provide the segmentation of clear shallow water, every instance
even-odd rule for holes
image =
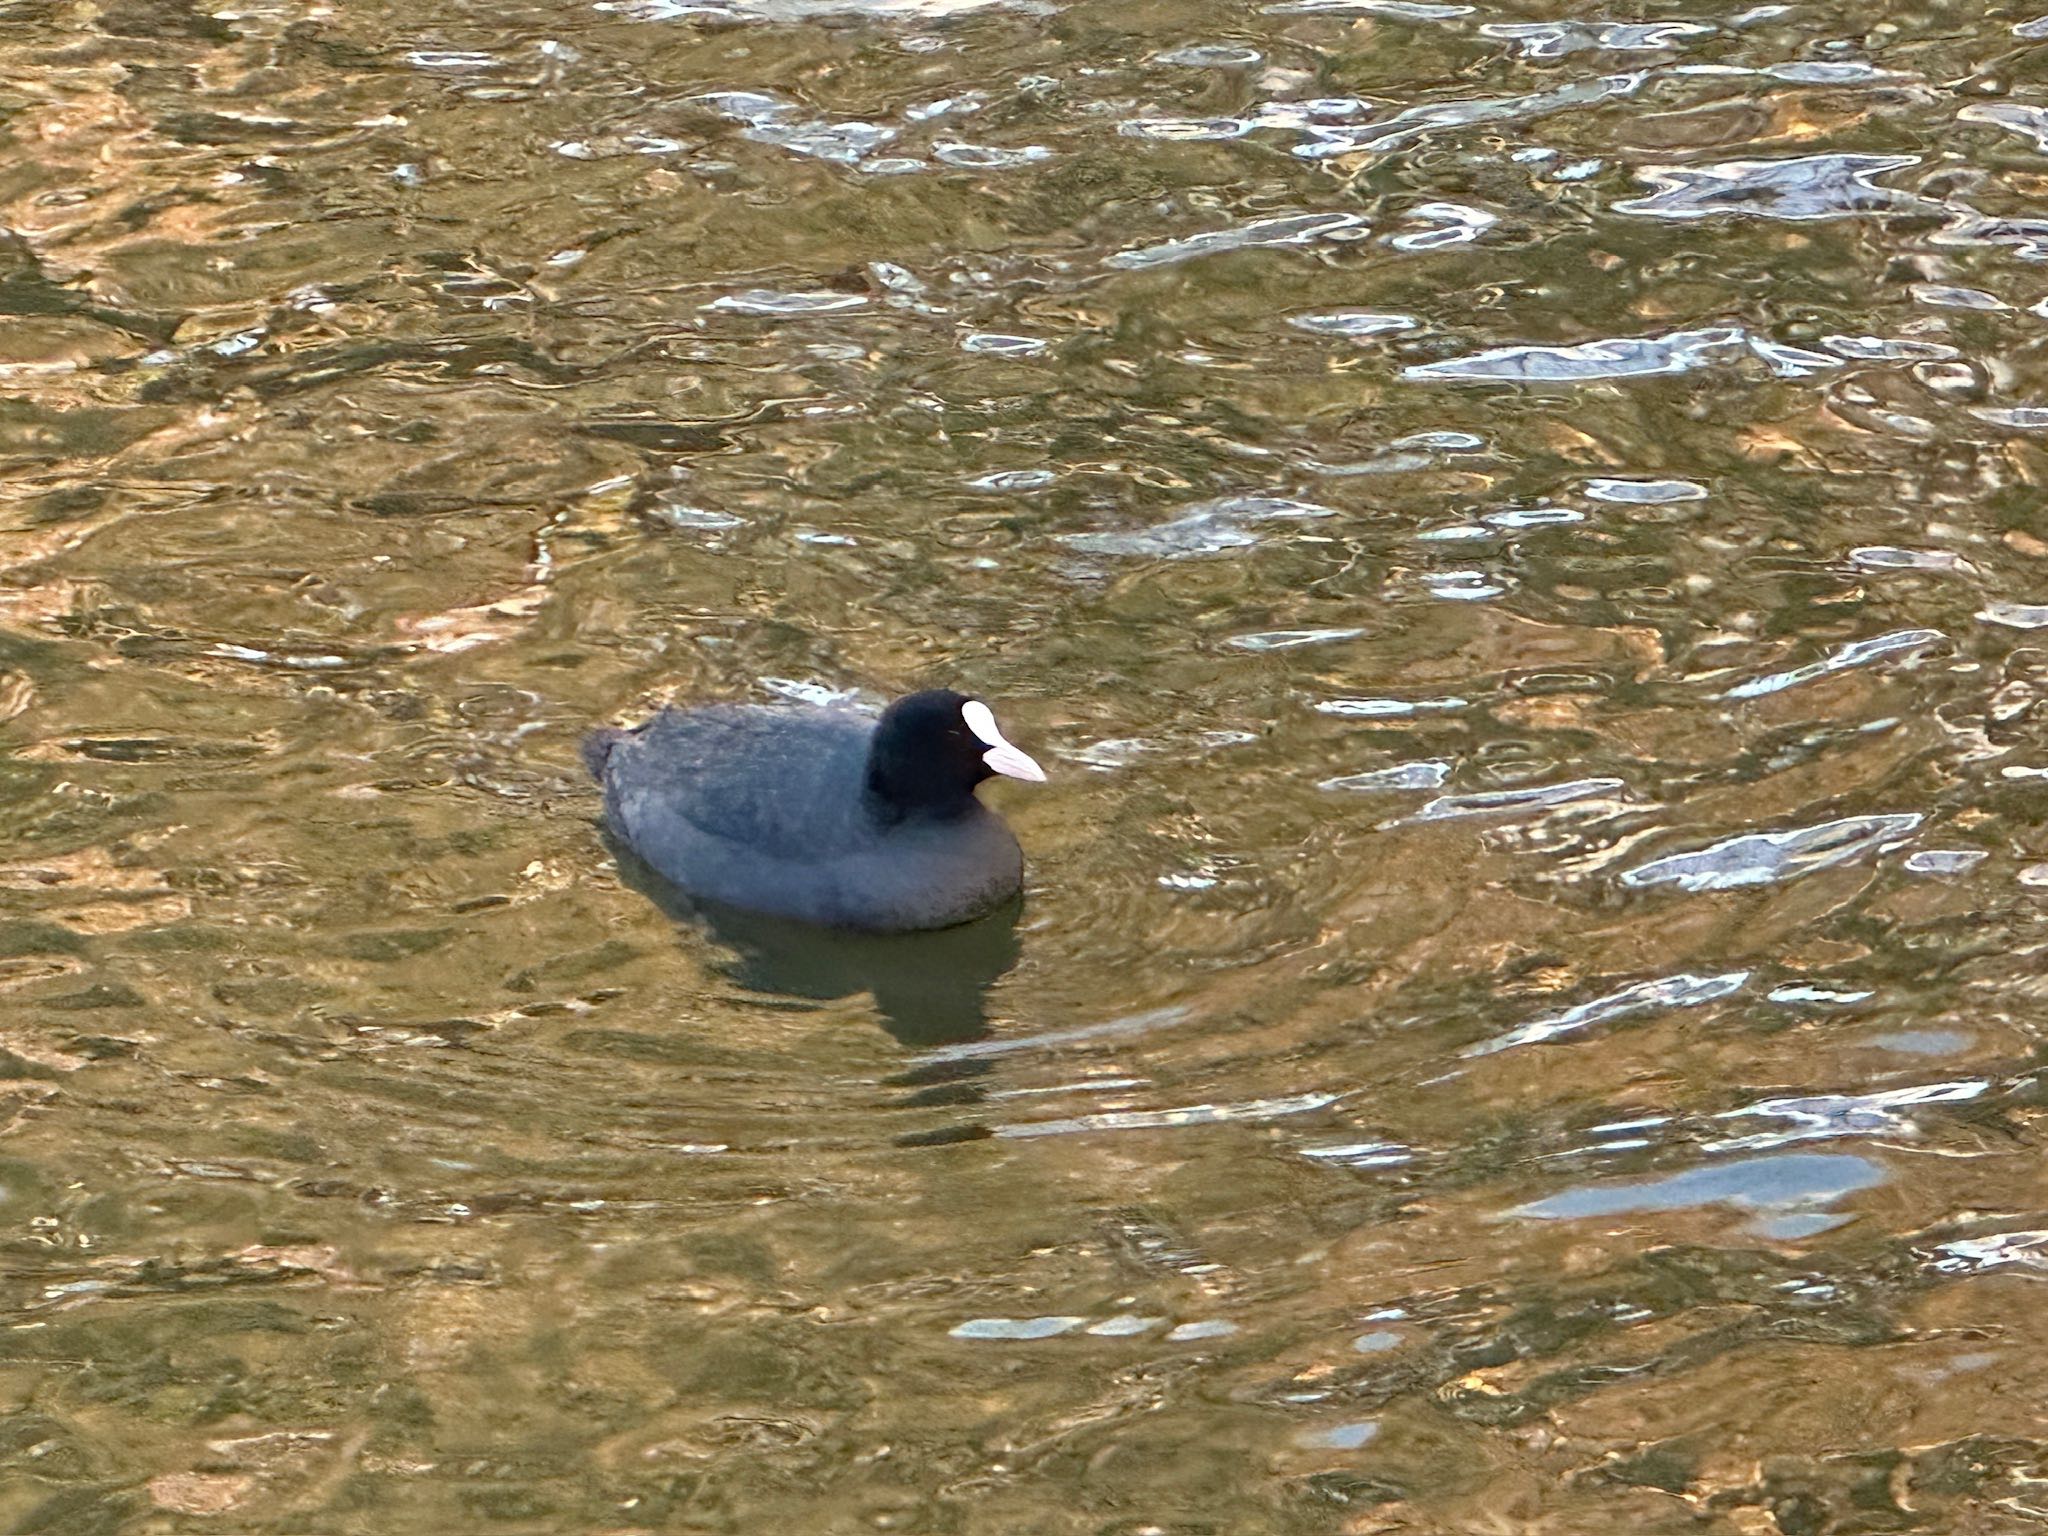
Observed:
[[[2041,1527],[2040,1344],[2044,624],[2044,21],[2022,8],[1801,5],[1646,15],[1356,0],[1229,7],[711,0],[505,6],[51,5],[0,6],[5,119],[0,569],[1,1525],[23,1531],[1419,1531],[2003,1532]],[[1033,857],[1023,916],[919,941],[803,943],[743,919],[685,920],[602,842],[574,741],[669,696],[877,698],[934,679],[986,691],[1055,781],[1000,797]]]

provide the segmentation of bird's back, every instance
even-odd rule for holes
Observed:
[[[664,711],[632,732],[601,733],[590,748],[612,820],[648,861],[661,868],[660,848],[698,835],[752,850],[763,858],[804,862],[843,854],[871,840],[874,830],[862,803],[872,721],[844,710],[716,705],[697,709]]]

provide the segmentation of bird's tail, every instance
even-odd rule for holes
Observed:
[[[630,731],[614,728],[602,728],[587,735],[580,745],[581,756],[592,777],[602,784],[609,758],[616,745],[631,735]]]

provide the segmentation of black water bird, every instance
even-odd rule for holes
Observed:
[[[840,707],[714,705],[666,710],[633,730],[602,729],[585,740],[583,757],[603,789],[607,821],[615,839],[680,891],[707,902],[838,929],[894,934],[964,924],[1015,900],[1022,883],[1022,851],[1005,823],[975,797],[979,784],[996,775],[1037,782],[1046,776],[1031,758],[1004,738],[987,703],[950,690],[929,690],[898,699],[877,719]]]

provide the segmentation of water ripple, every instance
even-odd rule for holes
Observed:
[[[1980,1273],[2008,1267],[2048,1271],[2048,1228],[2004,1232],[1985,1237],[1953,1240],[1938,1245],[1935,1251],[1940,1255],[1932,1266],[1939,1272],[1951,1274]]]
[[[1714,27],[1691,22],[1629,23],[1568,21],[1527,23],[1487,23],[1478,29],[1483,36],[1515,42],[1521,56],[1528,59],[1556,59],[1579,51],[1640,52],[1663,52],[1679,50],[1692,40],[1713,35]]]
[[[1291,317],[1287,324],[1297,329],[1317,334],[1360,339],[1383,334],[1419,328],[1421,323],[1414,315],[1358,310],[1339,310]]]
[[[1180,47],[1154,55],[1154,62],[1184,67],[1210,69],[1229,69],[1244,68],[1261,63],[1263,55],[1256,49],[1236,44],[1199,44]]]
[[[1768,77],[1793,83],[1832,86],[1893,82],[1910,80],[1912,76],[1881,68],[1866,61],[1824,61],[1804,60],[1769,65],[1761,72]]]
[[[1980,103],[1965,104],[1956,114],[1958,121],[1996,126],[2032,139],[2034,149],[2048,153],[2048,108],[2012,102]]]
[[[1595,777],[1544,785],[1445,796],[1432,800],[1412,815],[1382,824],[1388,828],[1453,819],[1538,812],[1566,806],[1582,806],[1585,802],[1609,800],[1627,787],[1620,778]]]
[[[865,296],[828,290],[790,291],[755,289],[722,297],[704,306],[708,310],[776,318],[782,318],[840,312],[865,307],[869,301]]]
[[[2048,408],[2023,406],[2019,407],[1975,407],[1970,414],[1991,424],[2023,431],[2048,430]]]
[[[1361,627],[1307,628],[1252,633],[1231,638],[1227,643],[1234,648],[1258,652],[1289,650],[1347,640],[1362,636],[1366,632]]]
[[[1060,535],[1061,542],[1091,554],[1162,559],[1197,558],[1249,547],[1261,541],[1249,525],[1269,522],[1314,520],[1336,516],[1335,508],[1293,498],[1255,495],[1232,495],[1194,504],[1164,523],[1137,530]]]
[[[727,24],[755,23],[784,24],[812,22],[822,18],[849,17],[891,21],[938,21],[988,10],[1008,10],[1031,16],[1051,16],[1056,10],[1049,0],[597,0],[592,9],[646,22],[699,21]]]
[[[1961,355],[1959,348],[1944,344],[1913,340],[1836,334],[1822,337],[1820,344],[1829,352],[1851,361],[1920,361],[1952,359]]]
[[[2029,630],[2048,628],[2048,605],[2036,605],[1997,601],[1989,604],[1978,613],[1977,617],[1986,622],[2005,627]]]
[[[1705,1152],[1763,1149],[1815,1139],[1870,1136],[1910,1136],[1916,1132],[1912,1120],[1902,1112],[1924,1104],[1966,1102],[1989,1090],[1988,1081],[1968,1080],[1892,1089],[1856,1095],[1834,1094],[1773,1098],[1716,1115],[1719,1120],[1762,1118],[1792,1121],[1786,1128],[1702,1144]]]
[[[1913,285],[1910,290],[1916,300],[1934,307],[1963,309],[1987,312],[2007,311],[2012,307],[1994,294],[1984,290],[1950,285],[1922,283]]]
[[[1947,637],[1942,631],[1923,628],[1896,631],[1844,645],[1823,659],[1789,670],[1753,679],[1729,689],[1723,696],[1732,699],[1746,699],[1769,695],[1826,676],[1869,665],[1889,657],[1919,653],[1934,645],[1946,643]]]
[[[1475,241],[1499,221],[1497,216],[1483,210],[1447,202],[1430,202],[1408,210],[1406,217],[1435,226],[1424,230],[1391,236],[1388,243],[1396,249],[1413,252],[1438,249]]]
[[[1241,138],[1252,132],[1257,125],[1253,120],[1238,118],[1169,118],[1148,117],[1126,119],[1119,124],[1118,131],[1125,136],[1171,142],[1226,141]]]
[[[1587,515],[1571,508],[1552,506],[1537,506],[1524,508],[1512,508],[1483,515],[1482,521],[1486,528],[1494,530],[1514,530],[1571,525],[1584,522]],[[1628,498],[1617,497],[1611,499],[1624,500]]]
[[[1687,973],[1629,984],[1611,993],[1553,1015],[1528,1022],[1494,1038],[1465,1048],[1461,1054],[1467,1057],[1483,1056],[1525,1045],[1541,1043],[1619,1019],[1700,1006],[1735,994],[1750,981],[1752,971],[1741,970],[1705,975]]]
[[[1632,479],[1597,478],[1587,482],[1584,493],[1592,499],[1616,503],[1645,505],[1666,504],[1704,499],[1708,493],[1705,487],[1693,481],[1669,479],[1636,480]]]
[[[1879,212],[1920,210],[1925,206],[1919,198],[1872,184],[1875,177],[1919,164],[1921,156],[1830,153],[1779,160],[1744,160],[1702,165],[1652,165],[1639,168],[1637,178],[1655,189],[1650,195],[1613,204],[1616,212],[1663,219],[1688,220],[1727,215],[1805,221]]]
[[[1322,239],[1359,239],[1369,231],[1364,217],[1347,213],[1292,213],[1258,219],[1227,228],[1121,252],[1107,258],[1106,265],[1123,270],[1140,270],[1175,264],[1208,255],[1244,249],[1308,245]]]
[[[1883,1172],[1866,1159],[1847,1153],[1785,1153],[1690,1169],[1657,1179],[1588,1185],[1519,1207],[1508,1214],[1529,1219],[1558,1220],[1670,1211],[1710,1205],[1728,1205],[1751,1211],[1797,1210],[1824,1207],[1883,1182]]]
[[[962,1322],[949,1331],[951,1337],[963,1339],[1017,1342],[1040,1340],[1059,1336],[1081,1327],[1089,1321],[1085,1316],[1050,1315],[1031,1318],[979,1318]]]
[[[1445,760],[1422,760],[1323,780],[1318,787],[1331,791],[1372,792],[1435,789],[1447,782],[1453,764]]]
[[[1066,1046],[1125,1039],[1186,1022],[1192,1016],[1188,1007],[1168,1006],[1120,1017],[1103,1022],[990,1040],[979,1040],[938,1047],[924,1053],[920,1060],[928,1063],[975,1060],[1032,1051],[1051,1050]]]
[[[1915,570],[1935,572],[1948,572],[1969,567],[1952,551],[1901,548],[1894,546],[1860,546],[1849,551],[1849,560],[1860,568],[1872,570]]]
[[[1620,877],[1623,884],[1637,889],[1671,884],[1688,893],[1739,889],[1789,880],[1849,863],[1896,845],[1916,830],[1924,819],[1918,812],[1849,817],[1782,832],[1743,834],[1699,850],[1663,857],[1628,871]]]
[[[1572,83],[1546,91],[1514,96],[1431,103],[1405,109],[1385,121],[1354,130],[1320,129],[1312,142],[1297,147],[1292,153],[1305,159],[1318,160],[1364,152],[1387,152],[1416,144],[1441,131],[1479,124],[1527,120],[1635,94],[1649,77],[1643,71]]]
[[[1254,1123],[1316,1112],[1338,1103],[1344,1095],[1335,1093],[1309,1092],[1288,1096],[1231,1103],[1205,1103],[1155,1110],[1110,1111],[1058,1120],[1013,1123],[995,1126],[995,1136],[1018,1139],[1109,1131],[1168,1129],[1231,1123]]]
[[[1052,151],[1044,146],[1030,145],[1013,148],[973,144],[956,140],[934,141],[932,152],[934,158],[946,164],[970,169],[1011,169],[1044,161],[1052,158]]]
[[[1691,372],[1725,358],[1744,344],[1745,333],[1735,326],[1675,331],[1661,336],[1601,339],[1569,346],[1519,345],[1490,349],[1459,358],[1407,366],[1401,376],[1422,381],[1568,383],[1617,378],[1664,376]]]
[[[849,166],[856,165],[897,136],[895,128],[859,120],[835,121],[812,115],[796,103],[773,93],[752,91],[716,91],[697,96],[694,101],[728,119],[743,124],[743,137],[797,154]]]
[[[1059,477],[1054,471],[1042,469],[1021,469],[993,472],[970,479],[967,483],[970,489],[992,493],[1022,493],[1042,489],[1056,481]]]
[[[1413,1162],[1417,1155],[1414,1149],[1398,1143],[1371,1141],[1305,1146],[1300,1149],[1301,1155],[1319,1163],[1359,1169],[1403,1166]]]
[[[1946,876],[1967,874],[1987,858],[1989,854],[1982,850],[1960,849],[1950,850],[1925,849],[1916,851],[1907,857],[1902,867],[1910,873],[1934,876]]]
[[[977,333],[965,335],[960,344],[964,351],[1005,356],[1034,356],[1044,353],[1052,345],[1048,339],[999,333]]]
[[[1951,247],[2010,247],[2018,259],[2033,262],[2048,261],[2048,219],[1989,216],[1959,205],[1946,226],[1932,237],[1934,245]]]
[[[1427,714],[1453,712],[1469,707],[1468,701],[1458,697],[1441,697],[1432,699],[1410,700],[1387,698],[1344,698],[1320,701],[1313,707],[1320,713],[1351,718],[1382,719],[1398,719]]]
[[[1477,7],[1461,4],[1437,3],[1433,0],[1277,0],[1261,8],[1267,14],[1289,15],[1308,14],[1369,14],[1400,20],[1423,22],[1455,20],[1475,13]]]

